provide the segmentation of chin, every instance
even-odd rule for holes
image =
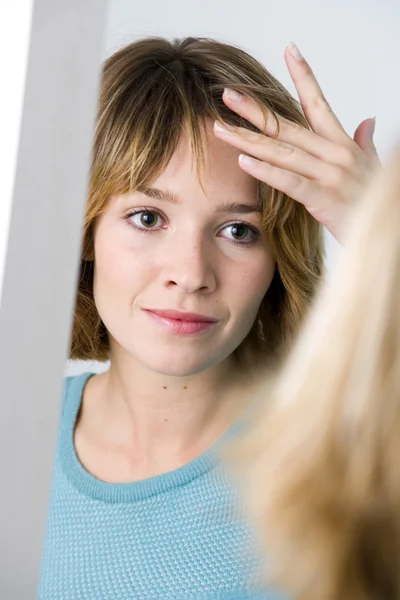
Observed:
[[[161,375],[176,377],[186,377],[200,373],[208,369],[221,362],[221,357],[207,352],[201,353],[197,349],[189,350],[182,350],[176,349],[173,351],[169,350],[163,352],[160,344],[157,352],[153,350],[148,352],[143,352],[143,348],[138,352],[131,352],[131,355],[148,370]]]
[[[198,360],[188,361],[186,356],[185,359],[179,360],[178,359],[172,360],[163,360],[155,361],[154,358],[150,361],[143,361],[147,368],[152,371],[161,375],[176,377],[186,377],[200,373],[211,367],[214,363],[210,364],[209,360],[200,361]]]

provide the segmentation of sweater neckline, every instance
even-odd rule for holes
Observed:
[[[129,503],[145,500],[188,484],[195,479],[203,475],[215,467],[221,460],[218,453],[222,445],[230,439],[240,428],[240,422],[234,423],[217,442],[199,456],[183,466],[168,472],[142,480],[124,483],[113,483],[102,481],[91,474],[84,468],[77,455],[74,443],[74,430],[82,399],[84,389],[88,379],[97,373],[91,372],[86,372],[72,378],[66,385],[61,423],[60,438],[60,459],[63,470],[70,483],[81,493],[94,499],[110,503]]]

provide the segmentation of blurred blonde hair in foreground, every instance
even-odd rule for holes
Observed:
[[[267,553],[267,578],[293,595],[295,600],[389,600],[400,597],[400,145],[398,145],[390,164],[378,173],[358,208],[356,218],[348,232],[348,240],[332,275],[324,284],[296,343],[280,373],[263,388],[254,413],[250,432],[230,452],[243,479],[253,515],[259,525],[260,539]]]

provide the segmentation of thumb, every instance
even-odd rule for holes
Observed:
[[[355,131],[353,139],[357,144],[371,160],[371,162],[376,163],[380,163],[378,155],[377,150],[374,144],[373,138],[375,127],[375,117],[373,118],[369,118],[361,122]]]

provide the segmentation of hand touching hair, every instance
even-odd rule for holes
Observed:
[[[388,600],[400,597],[400,144],[387,168],[378,174],[368,191],[348,235],[346,245],[332,275],[325,281],[307,321],[282,370],[263,387],[250,432],[233,451],[246,482],[251,508],[259,526],[260,536],[268,555],[268,579],[280,585],[300,600]]]

